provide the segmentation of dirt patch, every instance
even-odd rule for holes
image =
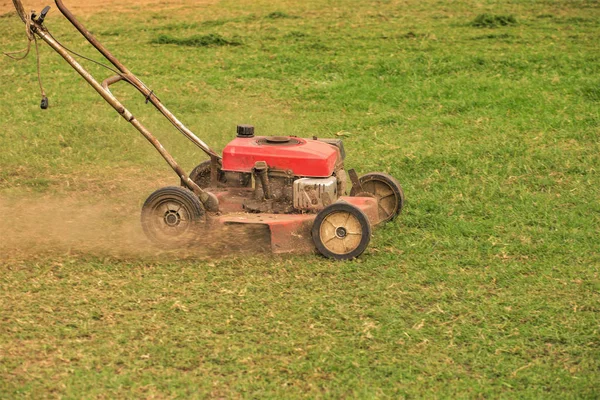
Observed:
[[[130,0],[126,1],[108,0],[86,0],[72,1],[67,0],[63,3],[77,15],[88,15],[101,12],[130,12],[134,10],[138,10],[142,5],[145,11],[151,11],[168,10],[193,5],[211,4],[217,2],[217,0],[196,0],[192,1],[188,0],[175,0],[169,1],[147,0]],[[25,11],[35,10],[40,11],[49,4],[52,8],[50,14],[59,12],[53,0],[22,0]],[[0,15],[16,11],[11,0],[0,0]]]

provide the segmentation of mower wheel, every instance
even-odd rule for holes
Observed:
[[[206,160],[194,168],[189,175],[190,179],[196,183],[199,187],[203,189],[207,188],[211,186],[211,160]],[[218,182],[223,183],[225,182],[225,174],[222,172],[220,162],[217,170],[218,175],[217,176]]]
[[[157,190],[149,196],[142,207],[141,220],[144,232],[149,239],[159,246],[167,248],[173,246],[184,246],[190,244],[197,238],[201,224],[205,221],[205,211],[198,197],[186,188],[172,186],[162,188]]]
[[[377,198],[378,205],[379,223],[384,223],[395,219],[402,209],[404,204],[404,196],[402,188],[396,179],[388,174],[375,172],[364,175],[359,178],[362,189],[353,186],[350,193],[351,196],[362,197],[360,196]]]
[[[371,228],[367,216],[358,208],[350,204],[343,202],[338,202],[325,207],[316,217],[312,229],[312,237],[316,247],[321,254],[328,258],[339,260],[347,260],[355,258],[362,254],[370,242],[371,234]]]

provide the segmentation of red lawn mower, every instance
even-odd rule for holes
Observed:
[[[312,251],[316,248],[322,255],[334,259],[351,259],[360,255],[368,246],[373,226],[393,220],[402,210],[404,197],[401,187],[393,177],[383,173],[371,173],[358,177],[353,169],[346,171],[344,166],[345,150],[341,139],[303,138],[291,136],[256,136],[252,125],[238,125],[236,136],[219,155],[180,122],[161,102],[156,95],[105,48],[74,16],[60,0],[55,0],[58,9],[75,27],[116,69],[109,68],[117,74],[99,83],[71,56],[77,54],[68,49],[52,36],[43,21],[51,7],[47,7],[39,14],[25,12],[20,0],[12,0],[26,27],[28,39],[36,41],[38,36],[65,59],[125,120],[131,124],[151,143],[177,174],[181,182],[180,186],[171,186],[158,189],[148,197],[142,208],[142,227],[148,238],[160,246],[169,247],[193,244],[202,235],[210,235],[210,230],[232,225],[253,225],[267,229],[271,250],[276,253]],[[120,81],[130,83],[184,135],[209,156],[209,160],[201,163],[188,175],[175,161],[148,129],[137,120],[109,90],[109,86]],[[42,108],[48,108],[48,102],[42,90]],[[352,183],[347,195],[347,179]]]

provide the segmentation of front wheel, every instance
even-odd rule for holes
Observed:
[[[321,254],[328,258],[339,260],[347,260],[355,258],[362,254],[369,244],[371,236],[371,227],[368,219],[364,213],[356,207],[347,203],[339,202],[330,205],[322,210],[315,219],[312,229],[312,237],[316,247]]]
[[[161,247],[182,246],[191,244],[197,237],[199,228],[205,220],[205,211],[197,196],[187,189],[172,186],[159,189],[149,196],[142,207],[141,220],[144,232],[150,240]]]

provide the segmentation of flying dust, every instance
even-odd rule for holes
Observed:
[[[195,244],[182,248],[161,248],[149,241],[143,232],[140,221],[141,200],[122,195],[117,198],[107,197],[99,198],[98,197],[64,196],[52,197],[48,196],[32,197],[0,197],[0,261],[19,260],[49,256],[78,255],[82,254],[103,257],[147,259],[182,259],[216,257],[231,254],[264,252],[268,250],[266,237],[262,231],[257,232],[256,227],[229,227],[211,230],[208,234],[200,235]]]

